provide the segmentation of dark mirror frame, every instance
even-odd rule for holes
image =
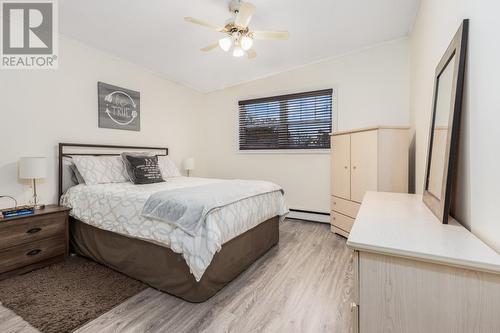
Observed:
[[[439,63],[435,71],[434,92],[432,108],[432,114],[429,138],[425,180],[423,196],[423,201],[440,220],[443,224],[447,224],[450,210],[452,185],[456,164],[462,105],[462,100],[465,71],[468,36],[469,20],[465,18]],[[428,191],[432,151],[434,136],[434,128],[436,116],[436,104],[438,96],[439,82],[439,77],[454,56],[456,57],[454,65],[449,122],[448,122],[450,129],[447,134],[443,175],[443,179],[441,189],[441,200]]]

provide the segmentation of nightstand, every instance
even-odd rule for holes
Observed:
[[[25,216],[0,219],[0,280],[16,275],[25,273],[48,265],[63,260],[68,254],[68,224],[69,208],[55,205],[48,205],[43,209],[36,210],[34,214]]]

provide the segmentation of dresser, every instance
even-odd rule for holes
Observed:
[[[446,332],[463,333],[500,332],[500,255],[453,219],[446,225],[441,223],[422,201],[421,195],[394,193],[367,192],[347,241],[347,246],[353,250],[353,292],[352,315],[354,332],[369,333],[403,332],[408,333],[437,333]]]
[[[0,219],[0,280],[15,275],[24,273],[63,260],[68,253],[68,220],[69,208],[53,205],[49,205],[42,209],[36,210],[34,214],[25,216],[4,219]]]
[[[390,127],[379,126],[334,133],[331,137],[331,231],[347,237],[351,229],[366,191],[408,192],[408,167],[409,145],[409,132],[407,127]]]

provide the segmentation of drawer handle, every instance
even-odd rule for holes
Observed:
[[[42,250],[40,249],[36,249],[32,250],[25,254],[28,256],[34,256],[42,252]]]
[[[358,305],[356,303],[352,302],[351,305],[351,312],[355,311],[358,307]]]
[[[33,228],[27,231],[26,233],[30,234],[34,234],[39,232],[43,229],[36,227],[38,228]]]

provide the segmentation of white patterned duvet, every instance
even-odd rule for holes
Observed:
[[[70,188],[61,198],[61,204],[72,208],[70,215],[81,221],[98,228],[134,238],[140,239],[170,248],[174,252],[182,254],[196,280],[200,280],[216,252],[220,250],[223,244],[263,222],[275,216],[285,217],[288,211],[283,195],[280,191],[254,196],[223,207],[210,212],[207,216],[199,236],[191,236],[180,229],[163,222],[142,217],[141,213],[144,205],[151,194],[160,191],[220,182],[222,180],[188,177],[169,178],[167,182],[145,185],[135,185],[131,183],[120,183],[89,185],[78,185]]]

